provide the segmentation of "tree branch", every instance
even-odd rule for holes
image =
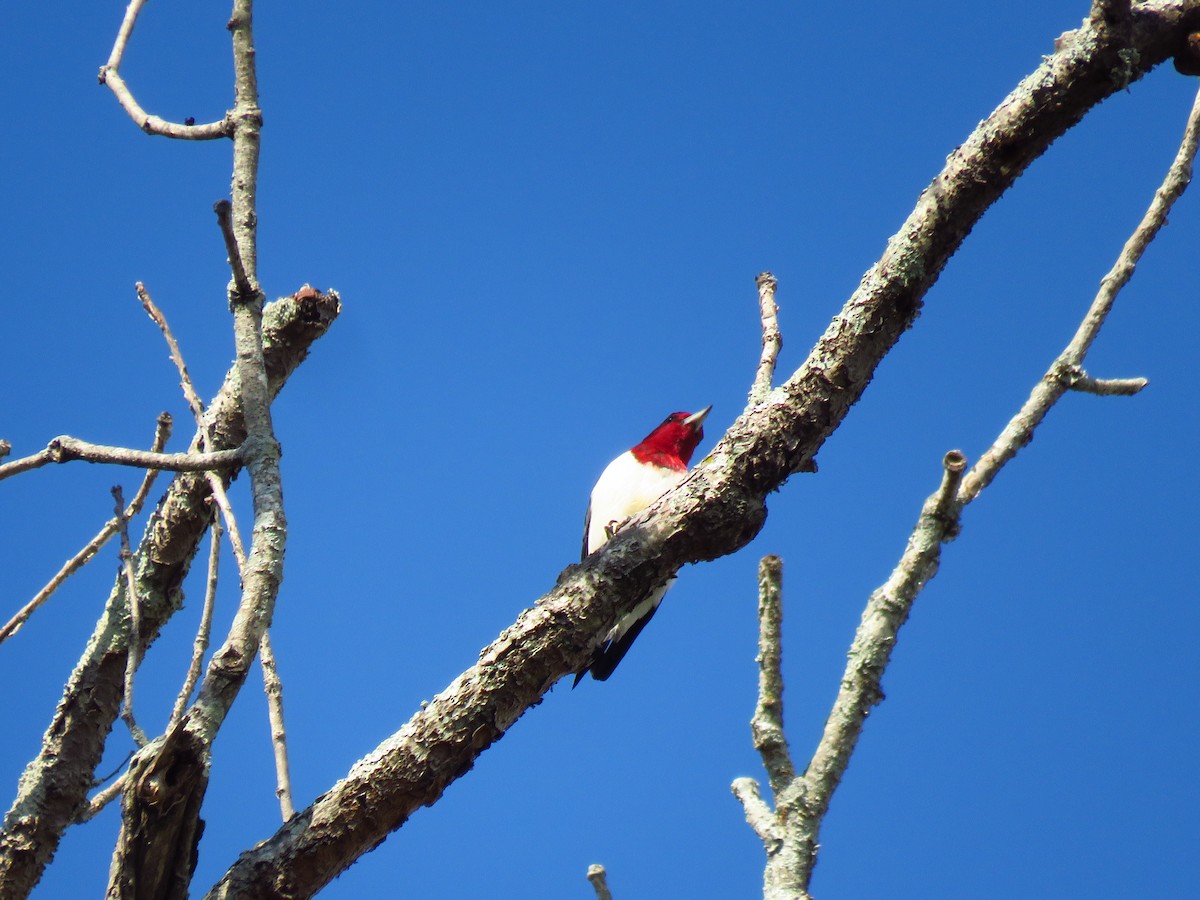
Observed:
[[[118,72],[123,55],[139,14],[147,0],[130,0],[107,63],[99,69],[99,83],[108,85],[121,105],[139,127],[148,134],[188,140],[208,140],[231,136],[232,130],[229,115],[217,122],[196,126],[189,121],[185,124],[169,122],[159,117],[146,113],[137,102]]]
[[[52,463],[58,464],[75,461],[121,465],[138,468],[185,472],[227,469],[239,465],[242,460],[242,449],[235,448],[209,453],[194,452],[186,453],[165,453],[93,444],[65,435],[52,439],[44,451],[0,466],[0,480]]]
[[[757,706],[751,722],[753,745],[760,754],[773,791],[777,795],[791,783],[795,776],[794,766],[789,752],[783,724],[783,679],[781,669],[781,641],[782,607],[781,599],[782,561],[778,556],[766,556],[760,562],[758,574],[759,592],[758,616],[760,629],[757,661],[759,665],[759,688]]]
[[[1200,96],[1198,92],[1188,117],[1179,148],[1144,216],[1127,241],[1113,266],[1103,279],[1090,307],[1072,339],[1050,368],[1027,402],[1008,424],[994,444],[978,461],[964,479],[959,501],[965,505],[987,487],[1003,465],[1031,441],[1033,431],[1064,392],[1072,388],[1105,394],[1132,394],[1146,385],[1144,378],[1106,382],[1093,379],[1083,373],[1082,364],[1121,290],[1128,282],[1149,244],[1166,223],[1169,212],[1190,182],[1194,161],[1200,141]]]
[[[256,193],[262,115],[258,103],[252,0],[235,0],[228,27],[232,35],[234,68],[232,223],[228,206],[217,204],[234,278],[229,288],[241,405],[247,436],[242,448],[245,467],[249,475],[254,519],[238,609],[224,643],[212,655],[192,707],[159,745],[147,767],[182,774],[175,783],[169,809],[183,811],[172,816],[166,826],[143,827],[162,813],[163,799],[145,795],[136,779],[124,794],[122,831],[110,876],[109,895],[126,897],[134,884],[138,893],[168,891],[172,897],[187,895],[186,879],[181,889],[176,883],[182,871],[190,873],[199,834],[199,813],[207,784],[210,747],[241,688],[270,624],[282,575],[287,532],[279,464],[280,450],[273,428],[263,351],[262,311],[263,296],[257,280]]]
[[[915,318],[925,293],[980,216],[1040,153],[1099,101],[1176,53],[1190,22],[1200,15],[1200,1],[1139,3],[1130,28],[1117,32],[1084,24],[1073,40],[1042,62],[947,160],[946,166],[919,198],[915,209],[815,347],[803,367],[771,395],[769,402],[742,415],[685,483],[634,518],[601,551],[563,572],[557,585],[484,650],[478,660],[305,811],[298,813],[268,840],[245,852],[211,891],[210,897],[279,896],[313,893],[402,824],[419,807],[430,804],[560,678],[582,667],[597,635],[684,564],[735,552],[757,533],[765,519],[764,497],[805,466],[861,395],[876,365]]]
[[[777,809],[772,813],[758,797],[758,788],[752,779],[738,779],[733,788],[746,810],[747,819],[766,845],[767,861],[764,873],[765,898],[806,898],[817,856],[821,823],[853,753],[870,709],[883,700],[882,679],[902,627],[920,590],[937,574],[941,545],[957,536],[961,512],[1029,440],[1053,404],[1068,390],[1088,381],[1083,389],[1106,394],[1134,394],[1144,386],[1144,379],[1102,383],[1084,375],[1080,366],[1139,257],[1187,183],[1200,125],[1200,94],[1190,115],[1180,150],[1150,208],[1124,248],[1116,266],[1106,278],[1070,344],[1053,363],[1027,402],[965,478],[966,458],[957,450],[945,454],[943,484],[927,499],[901,559],[888,581],[871,595],[855,637],[838,694],[818,746],[804,775],[781,790],[774,783]],[[766,633],[770,626],[760,604],[761,629]]]
[[[755,278],[759,293],[762,334],[762,352],[754,383],[749,394],[748,407],[753,407],[765,401],[772,388],[777,359],[782,345],[782,337],[778,325],[778,308],[774,298],[778,280],[769,272],[764,271]]]
[[[148,742],[146,735],[136,723],[133,706],[135,673],[141,661],[141,647],[140,606],[126,519],[124,515],[124,503],[121,487],[115,486],[112,491],[114,497],[116,514],[119,521],[121,569],[125,577],[126,597],[129,613],[129,634],[127,638],[129,649],[127,655],[121,716],[126,723],[137,747],[144,747]]]
[[[127,646],[122,588],[118,582],[111,593],[104,612],[50,722],[39,754],[28,764],[0,834],[0,883],[16,898],[27,896],[57,847],[61,834],[83,808],[108,734],[118,713]],[[209,488],[202,474],[177,475],[152,517],[138,549],[138,591],[143,600],[142,638],[148,648],[168,619],[182,604],[182,583],[210,520]],[[269,305],[264,312],[264,351],[270,396],[274,397],[340,312],[340,300],[336,293],[322,294],[306,286],[292,296]],[[233,369],[205,415],[214,449],[240,446],[245,438],[237,373]],[[203,439],[198,433],[191,444],[195,449]]]
[[[587,874],[587,878],[593,887],[597,900],[612,900],[612,895],[607,885],[606,878],[606,870],[602,865],[594,864],[588,867]]]

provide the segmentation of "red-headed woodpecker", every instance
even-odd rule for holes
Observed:
[[[689,462],[696,447],[703,438],[703,422],[712,405],[696,413],[676,412],[671,414],[641,442],[612,461],[604,470],[592,491],[585,523],[582,555],[584,559],[606,543],[621,523],[650,505],[685,479]],[[594,679],[602,681],[609,677],[653,615],[674,578],[653,591],[611,629],[597,648],[587,666],[576,675],[573,687],[590,671]]]

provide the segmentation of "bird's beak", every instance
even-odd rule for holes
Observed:
[[[689,416],[684,420],[683,424],[698,429],[702,424],[704,420],[711,410],[713,405],[711,405]]]

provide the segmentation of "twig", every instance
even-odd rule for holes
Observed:
[[[79,814],[76,820],[77,823],[83,823],[91,820],[111,802],[122,794],[127,778],[126,774],[122,774],[116,781],[96,794],[88,801],[87,805]]]
[[[1166,222],[1170,210],[1189,184],[1200,138],[1200,95],[1198,91],[1190,112],[1179,149],[1140,223],[1126,242],[1113,267],[1104,277],[1089,309],[1071,341],[1055,361],[1023,407],[1011,420],[991,447],[964,478],[959,500],[964,506],[989,485],[1002,466],[1032,439],[1033,431],[1064,392],[1073,387],[1085,390],[1100,386],[1122,386],[1120,390],[1091,390],[1095,393],[1130,394],[1146,386],[1145,379],[1102,381],[1083,375],[1082,364],[1110,311],[1120,290],[1127,284],[1146,249]]]
[[[769,272],[764,271],[755,278],[759,293],[762,334],[762,351],[754,382],[749,393],[748,407],[752,408],[765,401],[771,390],[778,356],[782,345],[782,338],[777,319],[778,308],[774,298],[778,280]]]
[[[63,435],[52,439],[44,451],[0,466],[0,480],[53,463],[63,463],[80,460],[88,462],[121,465],[144,469],[153,469],[184,472],[227,469],[241,464],[243,452],[241,448],[204,453],[164,453],[94,444]]]
[[[231,293],[231,302],[246,302],[256,298],[258,292],[251,282],[246,270],[234,231],[231,218],[232,206],[229,200],[221,199],[213,205],[224,240],[233,276],[234,287]]]
[[[287,746],[287,737],[283,715],[283,690],[268,631],[264,631],[259,647],[265,694],[268,702],[268,712],[277,776],[277,787],[276,792],[280,805],[282,818],[285,823],[295,814],[292,798]]]
[[[200,622],[194,642],[192,656],[184,683],[177,697],[166,731],[170,730],[182,717],[193,692],[201,670],[204,654],[208,648],[217,587],[220,552],[221,525],[219,517],[214,516],[210,532],[210,548],[205,595]]]
[[[124,685],[124,698],[121,715],[139,748],[145,746],[148,742],[146,735],[136,723],[133,708],[134,675],[141,661],[140,603],[133,566],[133,555],[130,548],[123,496],[121,487],[115,485],[112,489],[119,526],[121,548],[120,555],[125,576],[129,614],[129,651],[127,655]]]
[[[593,864],[588,867],[587,874],[587,878],[592,885],[596,894],[597,900],[612,900],[612,895],[607,885],[606,878],[606,869],[601,865],[597,864]]]
[[[137,102],[118,72],[128,40],[131,35],[138,16],[147,0],[130,0],[107,63],[99,69],[99,83],[108,85],[121,105],[140,128],[148,134],[188,140],[208,140],[230,136],[232,130],[228,115],[219,121],[203,125],[173,123],[147,113]]]
[[[194,386],[180,347],[163,312],[154,302],[143,283],[137,282],[136,287],[137,295],[145,311],[158,326],[167,342],[171,358],[177,369],[184,395],[203,439],[203,446],[207,448],[213,445],[209,425],[204,416],[205,408]],[[223,479],[214,472],[207,472],[206,477],[214,498],[226,523],[237,561],[240,576],[245,566],[246,554]]]
[[[1148,385],[1148,380],[1144,378],[1114,379],[1099,379],[1093,378],[1081,372],[1078,376],[1074,377],[1068,385],[1071,390],[1103,396],[1130,396],[1139,392]]]
[[[121,793],[125,784],[127,771],[123,771],[133,758],[136,750],[131,750],[117,768],[109,775],[97,779],[93,782],[92,787],[98,787],[111,779],[115,779],[112,784],[95,794],[87,804],[79,813],[75,820],[76,824],[84,823],[95,817],[99,812]]]
[[[6,440],[0,440],[0,461],[10,454],[12,447],[10,442]]]
[[[0,629],[0,643],[15,634],[32,614],[51,597],[60,585],[76,571],[89,562],[118,530],[121,521],[116,517],[112,517],[90,542],[60,569],[45,587]],[[125,512],[126,519],[134,518],[141,509],[158,473],[158,469],[149,469],[146,473],[138,490]],[[169,413],[164,412],[158,417],[152,452],[161,452],[171,433],[172,419]]]
[[[154,302],[145,286],[142,282],[137,282],[135,286],[138,298],[147,313],[160,329],[167,343],[172,360],[175,364],[181,379],[181,386],[186,400],[198,425],[203,423],[204,405],[195,389],[178,343],[175,338],[164,315]],[[210,447],[206,441],[205,448]]]

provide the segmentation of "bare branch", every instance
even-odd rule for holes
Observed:
[[[126,775],[121,775],[116,781],[93,796],[85,808],[77,817],[76,824],[82,824],[92,819],[122,793],[126,783]]]
[[[234,286],[231,292],[231,302],[241,302],[251,300],[259,293],[248,277],[233,227],[231,217],[232,205],[229,200],[221,199],[213,205],[225,243],[229,262],[233,275]]]
[[[147,313],[160,329],[168,345],[170,354],[180,376],[183,393],[197,423],[202,424],[203,420],[204,406],[195,389],[179,346],[162,311],[156,305],[142,282],[137,282],[135,286],[138,298]]]
[[[229,469],[242,463],[242,448],[237,448],[207,453],[164,453],[93,444],[64,435],[52,439],[46,449],[34,455],[0,466],[0,480],[52,463],[63,463],[80,460],[92,463],[123,465],[137,468],[187,472]]]
[[[1034,430],[1065,391],[1080,383],[1085,391],[1091,386],[1109,385],[1112,389],[1093,390],[1094,393],[1129,394],[1145,386],[1144,380],[1136,379],[1103,382],[1082,375],[1082,364],[1122,288],[1127,284],[1146,249],[1166,222],[1170,210],[1189,184],[1200,138],[1200,95],[1199,91],[1190,112],[1179,149],[1163,180],[1140,223],[1126,242],[1113,267],[1104,277],[1089,309],[1071,341],[1055,361],[1022,408],[1007,425],[997,440],[965,477],[959,500],[965,505],[987,487],[1005,463],[1030,442]]]
[[[732,784],[732,792],[743,806],[748,823],[763,842],[768,852],[773,852],[783,840],[782,832],[775,814],[761,797],[758,783],[753,778],[743,777],[735,780]]]
[[[41,749],[22,774],[16,797],[0,831],[0,882],[17,897],[27,896],[57,847],[63,830],[74,822],[87,797],[107,737],[119,711],[127,650],[123,576],[110,594],[105,611],[71,677],[46,730]],[[152,515],[136,557],[144,643],[149,644],[181,603],[181,584],[211,518],[208,483],[201,474],[178,475]],[[274,396],[340,312],[340,300],[335,293],[322,294],[306,286],[294,295],[269,305],[264,314],[264,346],[270,395]],[[206,413],[214,449],[241,446],[246,434],[238,397],[238,375],[232,370]],[[198,434],[191,443],[194,450],[204,439]]]
[[[136,20],[147,0],[130,0],[121,24],[106,66],[109,69],[116,69],[120,66],[126,46],[136,24]]]
[[[76,571],[89,562],[118,530],[120,523],[119,517],[112,517],[91,541],[60,569],[45,587],[0,629],[0,643],[15,634],[32,614],[51,597],[60,585]],[[146,473],[138,490],[125,512],[125,519],[131,519],[139,513],[158,474],[158,469],[149,469]],[[162,452],[171,433],[172,417],[164,411],[159,417],[151,452]]]
[[[129,651],[127,655],[124,683],[124,698],[121,715],[138,747],[144,747],[148,741],[144,731],[136,724],[133,708],[134,677],[141,660],[140,604],[132,560],[122,489],[115,485],[112,490],[120,537],[120,556],[126,581],[126,595],[129,612]]]
[[[601,865],[597,864],[593,864],[588,867],[587,874],[587,878],[592,885],[598,900],[612,900],[612,895],[607,885],[606,878],[606,869]]]
[[[271,420],[263,360],[261,295],[256,279],[256,190],[261,118],[258,102],[251,0],[236,0],[228,27],[233,35],[235,78],[234,190],[232,208],[230,261],[235,267],[234,285],[230,290],[242,407],[247,430],[245,465],[250,474],[254,514],[251,544],[243,574],[243,594],[231,631],[210,664],[188,718],[188,730],[204,745],[212,740],[246,676],[271,617],[282,574],[282,560],[287,531],[283,509],[278,447]]]
[[[176,700],[168,725],[168,731],[180,721],[188,705],[201,671],[204,654],[208,648],[217,587],[220,553],[220,541],[222,530],[219,518],[214,516],[210,531],[210,549],[206,582],[206,588],[200,622],[194,642],[192,656],[184,683]]]
[[[291,790],[286,731],[283,715],[283,688],[268,631],[264,632],[259,648],[277,778],[276,792],[285,823],[294,813]],[[219,552],[215,541],[210,557],[210,574],[204,609],[187,678],[178,698],[171,719],[172,726],[181,719],[199,676],[203,654],[207,650],[216,582],[216,566]],[[143,285],[138,283],[138,295],[144,308],[159,327],[167,341],[171,356],[179,373],[183,390],[201,433],[208,439],[201,401],[192,384],[182,352],[163,313],[155,304]],[[213,473],[208,473],[210,488],[228,528],[240,578],[245,576],[247,556],[235,515],[221,479]],[[235,259],[234,270],[246,281],[230,222],[230,204],[222,200],[217,210],[231,259]],[[214,522],[214,537],[220,533],[219,525]]]
[[[782,679],[778,672],[779,612],[778,558],[765,557],[760,567],[760,696],[755,715],[755,744],[766,764],[777,805],[773,812],[762,799],[756,781],[742,777],[733,782],[732,790],[743,806],[748,822],[763,842],[768,860],[764,869],[764,897],[770,900],[808,897],[808,888],[816,861],[821,823],[834,793],[850,761],[870,709],[883,699],[881,682],[902,624],[908,617],[913,600],[937,570],[941,544],[957,534],[958,524],[955,495],[967,461],[957,450],[945,454],[943,479],[937,491],[927,499],[905,550],[889,581],[870,596],[850,651],[837,696],[820,741],[804,774],[796,778],[789,758],[784,767],[763,750],[758,722],[775,688],[763,686]],[[770,721],[771,739],[785,747],[780,710],[778,721]],[[762,649],[773,644],[769,653]]]
[[[764,498],[809,462],[864,390],[876,365],[915,318],[925,293],[980,216],[1038,155],[1096,104],[1125,85],[1111,78],[1115,59],[1128,59],[1133,80],[1175,53],[1185,26],[1185,9],[1177,2],[1150,0],[1139,5],[1135,26],[1122,32],[1085,26],[1068,46],[1044,60],[956,150],[811,353],[805,364],[760,407],[743,414],[686,482],[630,521],[601,551],[563,572],[555,588],[519,617],[472,665],[307,809],[299,812],[271,838],[242,854],[210,893],[213,898],[263,893],[312,893],[407,820],[416,809],[431,803],[559,679],[580,669],[600,633],[684,564],[732,553],[758,534],[765,518]],[[372,817],[355,814],[370,803]],[[1188,0],[1187,13],[1200,5]]]
[[[782,560],[777,556],[766,556],[760,561],[758,573],[759,594],[758,613],[760,631],[757,661],[759,665],[759,689],[757,705],[751,723],[753,744],[760,754],[773,791],[777,797],[794,779],[795,771],[789,752],[783,725],[783,680],[781,670],[781,641],[782,607],[781,598]]]
[[[1104,394],[1132,394],[1145,387],[1145,379],[1101,381],[1087,376],[1081,366],[1119,292],[1131,275],[1138,259],[1163,223],[1172,203],[1185,189],[1196,150],[1200,102],[1198,93],[1178,154],[1148,211],[1107,276],[1071,342],[1050,367],[1025,404],[969,474],[964,475],[967,458],[956,450],[945,454],[943,480],[938,490],[927,499],[904,553],[888,581],[871,595],[850,651],[840,689],[819,744],[804,775],[782,791],[776,788],[777,810],[773,813],[757,805],[757,785],[747,778],[735,783],[735,792],[747,810],[747,818],[761,837],[772,822],[785,834],[777,851],[767,844],[768,860],[764,877],[766,897],[806,896],[817,854],[821,822],[855,748],[870,709],[884,698],[881,683],[901,626],[906,621],[916,597],[938,570],[941,545],[957,536],[961,512],[1029,440],[1054,403],[1070,388]],[[763,632],[769,628],[760,605]]]
[[[261,665],[265,691],[268,703],[268,711],[277,777],[277,795],[280,804],[282,818],[285,823],[295,814],[292,798],[287,746],[287,737],[283,716],[283,689],[268,631],[264,631],[260,644]]]
[[[751,408],[765,401],[772,388],[777,359],[782,345],[782,338],[777,319],[778,309],[774,299],[777,281],[771,273],[764,271],[755,278],[759,293],[762,332],[762,352],[754,383],[751,388],[747,407]]]
[[[231,124],[228,116],[217,122],[201,125],[173,123],[148,113],[138,104],[128,87],[118,73],[122,58],[140,12],[147,0],[130,0],[107,63],[100,68],[98,79],[101,84],[107,84],[121,105],[139,127],[148,134],[188,140],[209,140],[231,136]]]
[[[199,813],[207,783],[210,746],[244,683],[271,620],[282,576],[287,531],[279,465],[280,449],[274,433],[263,348],[263,298],[257,282],[256,193],[261,125],[252,24],[252,0],[235,0],[228,27],[232,35],[235,79],[235,105],[233,111],[233,149],[232,206],[220,202],[216,207],[234,274],[230,292],[240,400],[247,436],[242,448],[244,465],[249,475],[254,517],[250,546],[242,576],[242,596],[227,638],[210,659],[193,705],[165,739],[148,748],[143,763],[147,771],[177,772],[169,821],[147,828],[147,821],[163,816],[164,810],[145,796],[137,777],[124,793],[122,829],[110,874],[109,893],[123,895],[131,884],[150,895],[192,869],[199,824]]]
[[[10,442],[6,440],[0,440],[0,462],[11,453],[12,446]]]
[[[904,552],[887,582],[871,594],[850,650],[840,689],[820,741],[805,775],[807,809],[820,820],[848,764],[870,709],[883,699],[881,680],[895,646],[898,631],[908,617],[913,602],[922,588],[938,571],[941,544],[958,533],[958,511],[955,507],[955,495],[967,460],[960,451],[949,451],[943,461],[943,478],[938,490],[927,499]]]
[[[1133,396],[1150,384],[1146,378],[1111,379],[1096,379],[1084,374],[1072,380],[1069,386],[1071,390],[1103,396]]]
[[[164,313],[156,305],[143,284],[139,282],[136,286],[138,296],[146,312],[159,327],[168,345],[170,354],[179,375],[183,392],[206,447],[211,444],[211,436],[204,418],[204,406],[195,389],[180,347],[171,330]],[[213,472],[208,472],[207,477],[213,497],[226,523],[238,565],[239,577],[246,565],[246,553],[231,505],[222,479]]]

